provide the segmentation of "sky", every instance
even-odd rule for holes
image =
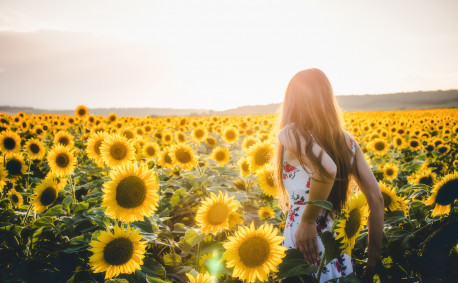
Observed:
[[[313,67],[323,70],[329,78],[336,95],[375,94],[416,91],[458,89],[458,22],[455,15],[458,10],[458,0],[351,1],[231,0],[190,1],[162,0],[100,1],[0,0],[0,105],[21,106],[50,109],[73,109],[82,104],[89,108],[112,107],[186,108],[223,110],[245,105],[280,103],[283,99],[285,89],[291,77],[300,70]]]

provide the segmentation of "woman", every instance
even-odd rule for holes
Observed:
[[[279,190],[279,204],[285,212],[289,207],[287,222],[285,226],[283,246],[299,249],[310,264],[319,265],[324,248],[317,231],[330,231],[335,217],[344,206],[350,193],[349,188],[350,175],[354,176],[360,189],[364,193],[371,212],[368,217],[369,237],[367,253],[368,259],[363,276],[374,275],[376,263],[381,260],[381,245],[383,233],[384,211],[383,199],[380,188],[359,146],[351,136],[343,130],[343,120],[330,83],[325,74],[320,69],[313,68],[297,72],[289,82],[282,105],[279,122],[278,145],[274,162],[276,167],[276,180]],[[344,276],[354,272],[349,254],[342,253],[337,259],[324,266],[320,280],[322,282],[332,278]],[[303,202],[311,200],[327,200],[333,203],[332,213],[315,205],[307,205]]]

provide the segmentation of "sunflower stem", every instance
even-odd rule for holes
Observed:
[[[324,250],[323,255],[321,258],[321,259],[318,271],[317,278],[317,282],[321,282],[320,281],[321,274],[325,259],[325,254],[326,250]]]
[[[70,176],[69,174],[70,185],[72,193],[73,203],[76,203],[76,196],[74,186],[72,175],[73,175],[72,173]]]
[[[196,267],[196,271],[199,272],[200,272],[200,260],[201,246],[201,242],[199,242],[198,245],[197,252]]]
[[[29,204],[29,206],[25,216],[24,217],[21,222],[21,225],[24,225],[25,224],[25,220],[27,219],[31,209],[32,204]]]

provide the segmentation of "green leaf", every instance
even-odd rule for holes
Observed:
[[[307,204],[311,204],[314,205],[319,206],[327,210],[332,211],[333,207],[333,203],[325,200],[316,200],[314,201],[306,201]]]
[[[171,253],[169,254],[165,254],[167,255],[163,256],[163,260],[166,265],[173,266],[178,266],[182,261],[181,257],[177,254],[175,253]]]
[[[143,265],[141,266],[141,270],[146,274],[150,276],[159,277],[164,278],[166,274],[165,268],[157,261],[155,259],[149,258],[145,258],[143,261]]]
[[[186,189],[182,188],[178,188],[174,193],[171,199],[170,204],[174,207],[180,202],[183,197],[187,195],[187,193]]]
[[[41,227],[39,228],[33,233],[31,241],[31,247],[33,248],[35,243],[37,242],[42,232],[42,230],[46,227]]]
[[[44,215],[47,216],[59,216],[62,212],[62,205],[57,205],[53,207],[49,209],[48,209]]]
[[[323,244],[325,248],[324,256],[325,258],[325,264],[327,264],[331,261],[336,258],[340,255],[340,250],[339,246],[340,246],[339,242],[334,238],[333,234],[329,231],[326,231],[321,234],[321,239]]]
[[[304,259],[304,255],[297,249],[289,249],[286,251],[286,255],[283,259],[282,262],[279,266],[279,270],[278,277],[283,278],[293,277],[301,275],[309,274],[318,270],[318,267],[311,265]]]
[[[202,241],[205,237],[205,235],[200,233],[199,234],[200,230],[193,229],[187,230],[184,237],[184,247],[182,247],[186,250],[189,250],[194,246]]]
[[[117,278],[113,279],[109,279],[103,282],[106,283],[129,283],[129,281],[125,279],[122,279]]]
[[[38,219],[34,222],[32,227],[34,228],[45,227],[52,227],[53,225],[53,221],[51,217],[47,216],[44,216]]]
[[[70,205],[73,201],[73,198],[71,196],[67,196],[62,202],[62,208],[68,212],[70,211]]]

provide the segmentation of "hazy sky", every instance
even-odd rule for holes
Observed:
[[[217,0],[202,1],[194,0],[69,1],[57,0],[10,1],[0,0],[0,105],[25,106],[53,109],[72,109],[81,104],[91,107],[157,107],[190,108],[222,110],[244,105],[265,104],[281,102],[289,79],[298,71],[310,67],[320,68],[328,75],[337,95],[354,94],[370,94],[458,88],[458,21],[456,17],[458,1],[454,0],[317,1]]]

